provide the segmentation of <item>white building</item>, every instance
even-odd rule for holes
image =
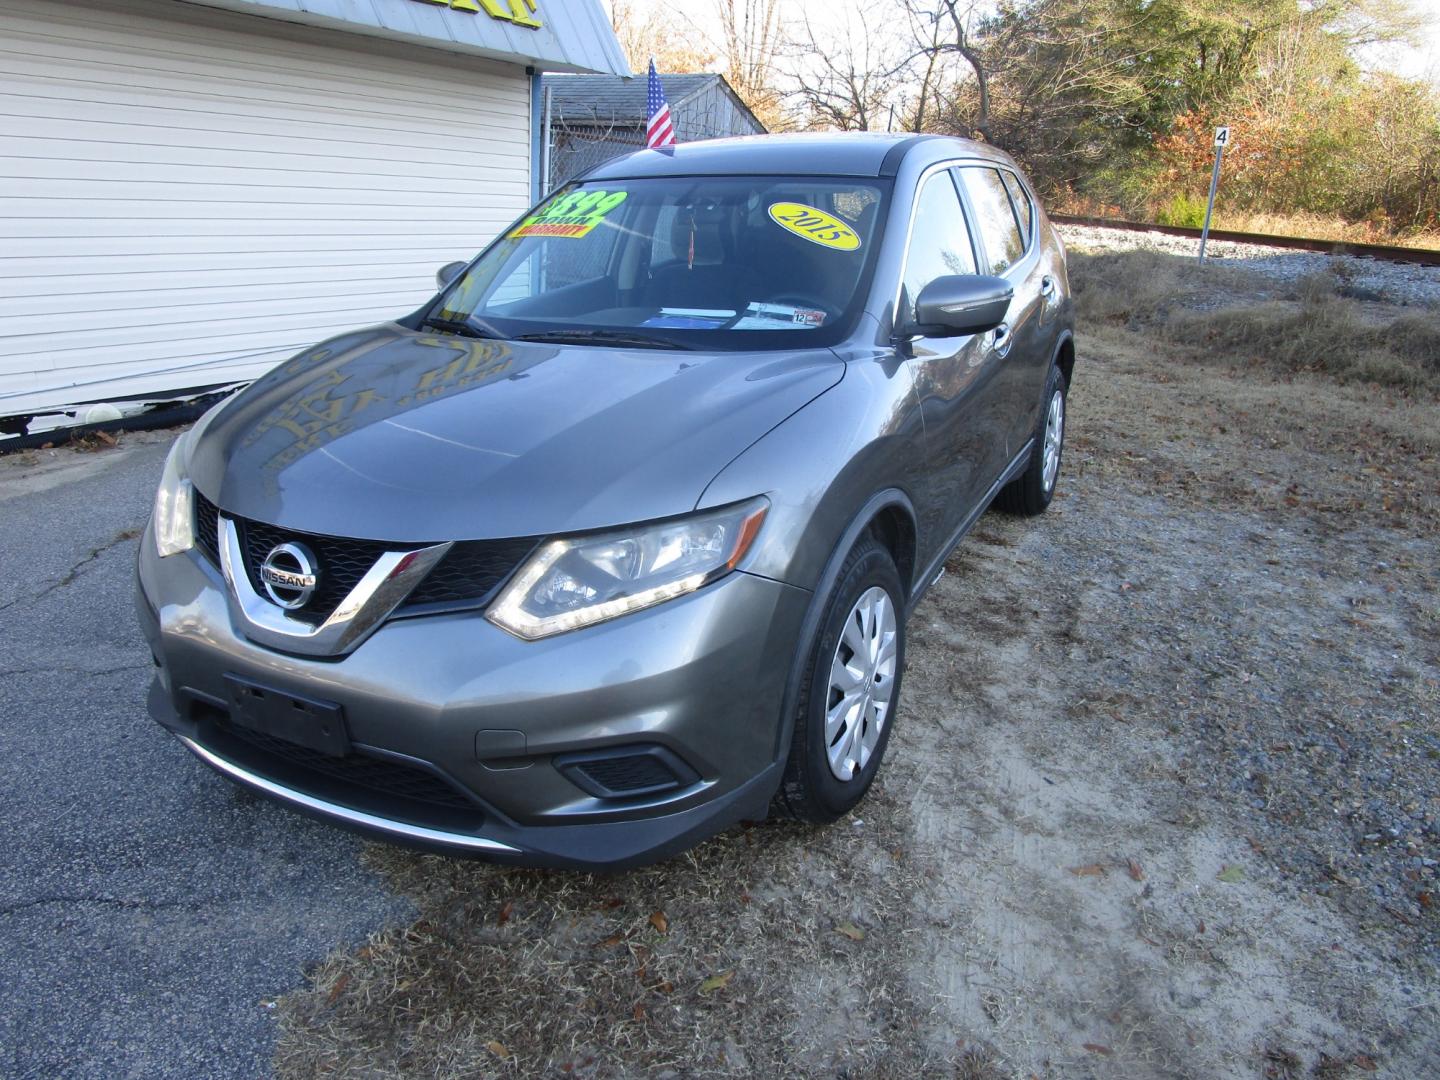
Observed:
[[[31,416],[86,402],[176,395],[179,391],[250,379],[302,348],[334,333],[411,311],[433,293],[437,266],[472,254],[533,201],[538,150],[538,71],[628,73],[622,53],[596,0],[0,0],[0,417]]]

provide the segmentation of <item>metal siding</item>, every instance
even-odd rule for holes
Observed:
[[[673,108],[676,121],[677,138],[690,140],[727,136],[765,133],[765,129],[753,120],[751,116],[736,106],[717,80]]]
[[[151,0],[77,7],[48,0],[8,0],[0,16],[0,336],[0,415],[34,412],[65,404],[251,378],[322,337],[412,311],[433,292],[436,267],[471,254],[529,205],[531,136],[529,82],[522,68],[426,50],[421,64],[396,45],[290,26],[275,34],[273,24]],[[194,22],[176,20],[177,10],[199,13]]]
[[[612,29],[597,0],[538,0],[540,28],[524,27],[480,13],[467,13],[413,0],[189,0],[194,3],[359,32],[406,39],[449,50],[469,51],[534,65],[543,69],[628,75],[630,71]]]

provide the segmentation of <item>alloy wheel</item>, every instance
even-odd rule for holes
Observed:
[[[1042,490],[1047,493],[1051,491],[1057,478],[1063,441],[1065,402],[1063,392],[1057,388],[1051,397],[1047,412],[1043,443],[1042,474],[1041,478]]]

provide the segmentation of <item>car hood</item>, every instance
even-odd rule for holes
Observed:
[[[753,353],[618,349],[504,341],[415,332],[393,323],[331,339],[281,365],[221,407],[200,432],[191,453],[190,474],[200,492],[230,513],[306,532],[408,542],[537,535],[587,530],[688,512],[714,474],[757,439],[842,378],[845,365],[829,350]]]

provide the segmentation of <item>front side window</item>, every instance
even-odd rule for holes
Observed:
[[[430,317],[461,322],[505,338],[625,336],[633,342],[724,348],[765,348],[838,342],[859,312],[879,238],[877,225],[886,194],[884,181],[794,177],[676,177],[597,181],[569,186],[541,205],[492,245],[441,298]]]
[[[937,277],[955,275],[974,275],[977,271],[969,232],[953,180],[947,170],[930,175],[918,194],[904,270],[901,322],[914,322],[914,302],[922,289]]]
[[[1002,274],[1024,255],[1024,243],[1008,193],[998,170],[990,167],[968,166],[957,170],[975,213],[976,225],[984,244],[988,263],[986,273]]]

